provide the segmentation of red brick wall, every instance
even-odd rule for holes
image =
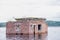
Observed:
[[[24,20],[26,21],[21,21],[11,22],[7,22],[6,27],[6,33],[10,34],[11,33],[21,33],[28,34],[26,33],[33,34],[34,32],[34,28],[31,27],[31,25],[35,25],[35,33],[36,33],[40,32],[38,33],[47,31],[47,25],[44,20],[40,21],[42,20],[38,20],[34,21],[35,20],[28,21]],[[39,32],[38,30],[38,24],[41,24],[42,25],[41,29],[42,28]],[[21,25],[17,28],[17,26],[16,25]],[[20,29],[18,31],[16,29]]]
[[[7,22],[6,27],[6,33],[9,33],[7,34],[12,33],[29,33],[29,22],[19,22],[15,21],[17,22]],[[19,27],[19,31],[16,31],[17,26],[15,26],[19,24],[20,26]]]

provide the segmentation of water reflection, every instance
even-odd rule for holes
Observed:
[[[37,34],[35,35],[6,35],[6,40],[47,40],[47,34]]]

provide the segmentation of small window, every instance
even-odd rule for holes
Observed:
[[[15,29],[17,32],[20,31],[20,25],[16,25],[15,28]]]
[[[31,27],[34,28],[36,26],[32,24]]]
[[[41,30],[41,24],[38,25],[38,30]]]
[[[18,33],[21,29],[20,28],[21,24],[19,23],[14,23],[16,33],[17,31]]]

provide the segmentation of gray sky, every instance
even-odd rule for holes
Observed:
[[[14,16],[15,18],[19,17],[17,18],[24,17],[40,17],[47,18],[49,20],[59,20],[60,22],[60,0],[0,0],[0,22],[5,21],[13,20]]]

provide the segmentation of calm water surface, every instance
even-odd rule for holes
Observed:
[[[2,28],[1,26],[0,31],[0,40],[60,40],[60,27],[48,27],[48,34],[44,34],[38,35],[40,34],[36,35],[6,35],[6,28],[4,27]]]

